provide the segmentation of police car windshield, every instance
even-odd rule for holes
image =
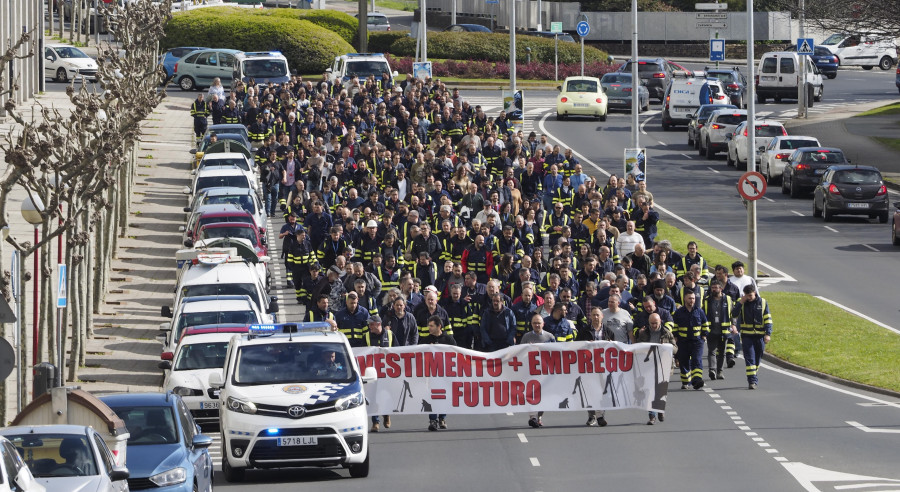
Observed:
[[[86,476],[99,475],[93,450],[89,444],[85,435],[69,434],[36,434],[10,435],[5,436],[16,448],[22,457],[27,462],[34,478]]]
[[[201,162],[199,167],[202,168],[210,166],[226,166],[237,167],[248,172],[250,169],[249,165],[245,159],[225,158],[211,158],[209,159],[205,159]]]
[[[356,76],[361,79],[373,76],[380,78],[383,73],[389,72],[389,68],[386,62],[375,60],[370,60],[368,61],[348,61],[346,73],[351,77]]]
[[[350,383],[354,381],[355,375],[349,361],[352,356],[348,354],[343,344],[335,343],[284,342],[273,339],[271,343],[241,346],[237,355],[233,379],[235,385],[255,385],[293,383]]]
[[[228,343],[226,340],[222,342],[199,343],[183,345],[177,356],[174,368],[175,371],[222,368],[224,366]]]
[[[288,75],[288,71],[286,63],[282,60],[276,59],[266,59],[262,60],[244,60],[243,67],[244,76],[257,78],[276,77],[283,77]]]
[[[846,38],[846,35],[840,34],[833,34],[820,43],[822,45],[835,45],[839,43]]]

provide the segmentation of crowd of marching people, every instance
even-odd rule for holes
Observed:
[[[604,183],[587,174],[571,150],[552,145],[545,136],[516,130],[503,111],[492,117],[438,80],[418,80],[407,74],[405,80],[351,79],[344,84],[295,78],[281,87],[239,82],[227,95],[220,89],[194,103],[195,128],[201,136],[209,113],[218,122],[245,124],[253,144],[268,215],[284,221],[279,233],[287,283],[305,309],[304,321],[333,320],[354,346],[403,346],[436,342],[489,352],[517,344],[603,340],[627,343],[647,342],[673,344],[683,389],[703,387],[705,379],[724,379],[724,368],[735,364],[735,346],[742,343],[749,389],[756,389],[759,360],[773,328],[768,307],[740,262],[727,266],[708,264],[694,242],[678,246],[656,236],[659,217],[643,176],[612,176]],[[445,415],[430,415],[429,430],[447,428]],[[606,426],[604,412],[590,413],[587,426]],[[541,414],[529,417],[531,427],[543,426]],[[664,414],[650,413],[647,424],[664,420]],[[381,419],[374,417],[372,431],[380,430]]]

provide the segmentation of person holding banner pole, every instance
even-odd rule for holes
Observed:
[[[547,343],[551,343],[556,341],[556,337],[552,334],[543,330],[544,320],[539,313],[536,312],[531,314],[530,323],[532,331],[524,334],[521,340],[520,344]],[[535,413],[530,413],[528,424],[534,428],[539,428],[543,426],[542,419],[544,412],[540,411]]]
[[[452,334],[443,332],[444,322],[440,316],[432,315],[427,319],[428,335],[419,339],[419,344],[441,344],[445,345],[456,346],[456,342]],[[433,432],[439,429],[447,429],[446,418],[446,414],[430,414],[428,430]]]
[[[592,306],[590,310],[589,322],[586,328],[579,331],[576,337],[576,341],[599,341],[603,340],[603,309],[599,306]],[[607,425],[605,415],[602,411],[588,410],[588,418],[586,425],[591,427],[596,426],[603,427]]]

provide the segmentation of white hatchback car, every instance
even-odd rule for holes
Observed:
[[[728,142],[727,159],[726,161],[729,166],[735,165],[738,169],[746,169],[749,152],[747,146],[748,139],[747,130],[747,121],[744,121],[735,128],[734,132],[727,136]],[[765,144],[773,137],[787,135],[787,131],[781,123],[775,120],[761,119],[755,121],[756,132],[755,130],[757,153],[761,152],[765,148]]]
[[[221,295],[217,296],[206,296],[186,297],[182,299],[175,312],[172,321],[160,324],[160,329],[163,333],[158,338],[164,343],[161,355],[162,360],[172,360],[177,346],[183,335],[189,327],[208,325],[235,325],[248,326],[252,324],[267,323],[272,321],[270,316],[260,312],[248,295]]]
[[[374,367],[369,367],[362,376],[347,338],[323,322],[250,327],[250,334],[232,336],[223,371],[212,373],[209,378],[210,387],[221,389],[222,470],[227,482],[243,481],[245,470],[250,468],[317,467],[347,467],[352,477],[365,477],[370,472],[368,422],[363,384],[377,379]]]
[[[769,184],[780,183],[786,163],[795,149],[803,147],[821,147],[820,142],[815,137],[805,136],[776,136],[771,139],[766,146],[764,151],[758,154],[759,160],[759,172],[763,174]]]
[[[608,112],[608,99],[597,77],[566,77],[562,85],[557,87],[560,93],[557,99],[556,112],[556,119],[561,120],[571,116],[590,116],[600,121],[606,121]]]
[[[44,49],[45,65],[45,77],[52,78],[58,82],[66,82],[81,77],[96,80],[98,69],[97,62],[78,48],[73,46],[62,44],[47,44]]]
[[[705,156],[709,159],[713,158],[717,152],[727,151],[728,143],[726,136],[732,132],[741,123],[747,119],[747,111],[739,109],[726,109],[722,110],[714,111],[709,117],[705,125],[701,127],[699,134],[699,154]]]

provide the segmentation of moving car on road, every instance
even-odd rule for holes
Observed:
[[[746,169],[749,154],[747,146],[748,139],[747,122],[745,121],[735,128],[733,133],[727,136],[728,144],[726,164],[729,166],[735,165],[737,169]],[[787,131],[781,123],[775,120],[760,119],[755,121],[756,130],[755,133],[757,150],[757,154],[763,151],[765,146],[764,142],[770,138],[776,136],[787,135]]]
[[[631,73],[614,72],[605,74],[600,80],[600,82],[607,97],[608,108],[623,109],[630,111],[632,107],[633,90],[632,77]],[[639,111],[645,111],[649,109],[649,92],[643,81],[638,85],[639,103]]]
[[[182,90],[187,91],[201,89],[209,87],[215,78],[220,78],[223,86],[228,87],[232,81],[235,56],[242,51],[231,49],[204,49],[202,50],[195,50],[176,62],[173,72],[174,80]]]
[[[730,104],[726,105],[710,104],[702,105],[691,115],[687,130],[687,144],[694,147],[695,149],[699,149],[699,135],[702,128],[706,123],[713,112],[722,109],[739,109],[735,106]]]
[[[835,33],[820,43],[837,57],[839,65],[850,66],[860,66],[864,69],[869,70],[876,66],[884,70],[888,70],[894,65],[894,59],[897,55],[897,48],[890,36],[866,35],[843,33]]]
[[[887,223],[889,214],[889,206],[887,189],[883,181],[882,176],[878,169],[870,166],[837,165],[828,167],[814,191],[813,204],[813,217],[823,216],[825,221],[831,221],[835,215],[868,215],[870,219],[878,218],[880,223]]]
[[[584,77],[574,76],[566,78],[562,85],[557,87],[560,93],[557,99],[556,112],[556,119],[561,120],[573,115],[584,116],[591,116],[600,121],[606,121],[608,110],[608,98],[604,92],[599,79],[595,77]]]
[[[815,65],[821,72],[825,76],[829,79],[834,79],[837,75],[838,68],[840,64],[838,57],[825,47],[817,44],[814,48],[814,52],[811,56],[812,60]],[[796,45],[790,45],[786,51],[796,52]]]
[[[801,136],[777,136],[772,138],[766,146],[764,151],[759,156],[759,171],[766,179],[769,184],[777,183],[781,180],[785,164],[794,150],[803,147],[818,147],[821,145],[815,137]]]
[[[638,76],[645,82],[652,97],[662,101],[664,98],[666,91],[675,69],[672,64],[661,58],[649,59],[639,59],[637,60],[638,66]],[[627,60],[617,71],[627,73],[632,73],[632,60]]]
[[[49,43],[44,48],[45,65],[44,73],[45,77],[52,78],[56,81],[64,83],[77,78],[88,78],[96,82],[98,66],[96,61],[78,48],[69,45],[54,43]]]
[[[661,122],[663,131],[668,131],[672,126],[689,124],[693,114],[703,105],[709,104],[730,105],[729,99],[721,82],[715,78],[708,78],[703,75],[698,76],[695,72],[689,72],[679,71],[674,73],[674,77],[666,89],[662,107]]]
[[[383,13],[372,11],[374,12],[368,12],[366,21],[367,23],[367,31],[371,32],[376,31],[390,31],[391,29],[389,18]],[[355,18],[359,19],[359,14],[354,14]]]
[[[730,103],[740,108],[746,108],[747,83],[746,79],[740,71],[739,67],[725,68],[705,67],[707,77],[717,78],[723,85],[725,92],[730,99]]]
[[[45,487],[37,482],[33,475],[13,444],[4,437],[0,437],[0,492],[46,492]]]
[[[824,84],[820,71],[807,56],[792,52],[770,52],[764,54],[760,60],[755,81],[756,85],[757,103],[765,103],[768,98],[772,98],[776,103],[784,99],[797,99],[802,62],[806,64],[806,78],[807,102],[808,106],[813,106],[813,101],[820,102],[824,96]]]
[[[455,24],[451,25],[444,29],[445,32],[481,32],[492,33],[491,29],[485,26],[477,24]]]
[[[739,125],[743,122],[747,120],[748,115],[746,110],[739,110],[727,109],[713,112],[710,116],[707,122],[700,131],[699,140],[699,154],[704,156],[708,159],[714,158],[717,152],[728,150],[728,141],[726,137]]]
[[[804,147],[796,150],[792,153],[783,170],[782,185],[782,194],[788,194],[793,198],[797,198],[803,193],[812,190],[816,187],[827,168],[834,165],[849,164],[840,148],[825,147]]]

